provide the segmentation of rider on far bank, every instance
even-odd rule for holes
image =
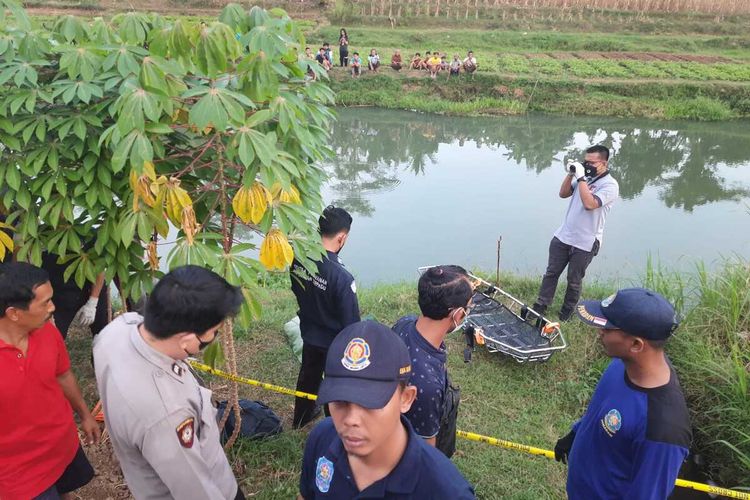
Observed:
[[[560,321],[567,321],[571,316],[580,297],[583,279],[587,268],[600,249],[605,221],[612,206],[619,196],[619,187],[617,182],[610,174],[608,163],[610,151],[606,146],[597,145],[587,148],[583,162],[569,162],[565,165],[566,171],[559,193],[560,198],[571,198],[564,221],[554,234],[550,243],[547,269],[543,277],[538,297],[533,306],[534,311],[543,315],[554,297],[559,277],[567,266],[567,288],[559,315]]]

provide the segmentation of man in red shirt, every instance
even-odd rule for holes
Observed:
[[[52,302],[53,291],[46,271],[25,263],[7,263],[0,266],[0,414],[2,418],[2,431],[0,435],[0,496],[3,500],[58,499],[89,482],[93,476],[93,470],[81,448],[72,410],[80,417],[82,430],[89,442],[97,443],[101,434],[98,425],[88,409],[71,369],[68,354],[59,331],[50,321],[55,308]]]

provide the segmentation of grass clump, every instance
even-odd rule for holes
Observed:
[[[665,117],[669,119],[687,119],[705,121],[712,121],[723,120],[731,118],[733,114],[731,109],[725,104],[717,100],[701,96],[694,99],[688,99],[675,101],[668,104],[665,110]]]
[[[694,448],[705,456],[711,474],[716,481],[728,487],[747,487],[750,476],[750,266],[746,261],[732,260],[726,262],[722,269],[714,274],[709,274],[701,264],[692,280],[687,282],[670,273],[654,272],[646,283],[668,296],[683,309],[685,318],[672,343],[672,360],[678,370],[689,404],[694,431]]]

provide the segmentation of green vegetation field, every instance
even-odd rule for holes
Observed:
[[[376,47],[384,64],[378,75],[366,72],[360,80],[352,81],[346,71],[336,67],[330,75],[341,105],[370,105],[456,114],[515,114],[531,111],[580,114],[716,120],[750,116],[750,38],[742,29],[731,35],[702,34],[691,32],[663,34],[637,34],[625,32],[602,32],[510,31],[474,27],[469,29],[457,24],[455,28],[378,28],[370,26],[349,26],[352,48],[363,55]],[[467,50],[474,50],[480,68],[473,79],[464,76],[450,80],[443,73],[436,82],[429,79],[425,71],[392,71],[387,63],[397,48],[407,61],[415,52],[438,51],[452,58],[454,53],[464,58]],[[327,26],[310,31],[308,41],[315,47],[324,41],[336,42],[337,27]]]
[[[713,479],[725,487],[750,486],[750,404],[748,364],[750,360],[750,283],[747,263],[733,263],[714,277],[700,272],[692,283],[678,276],[648,270],[642,283],[667,294],[687,315],[668,351],[679,372],[688,397],[695,430],[695,448],[708,462]],[[448,338],[449,369],[463,392],[458,424],[461,429],[549,449],[581,413],[607,360],[597,345],[595,332],[575,319],[562,327],[570,347],[544,364],[522,364],[478,348],[471,364],[464,364],[462,337],[456,334]],[[461,439],[454,460],[459,468],[476,487],[480,499],[508,498],[527,499],[564,498],[565,466],[556,462]],[[296,304],[283,275],[265,287],[263,295],[264,316],[248,332],[237,332],[238,371],[244,376],[292,388],[299,368],[282,334],[282,325],[296,313]],[[229,454],[245,493],[260,499],[292,498],[296,494],[301,457],[307,430],[287,431],[276,437],[260,441],[239,441]],[[390,325],[403,314],[417,312],[415,282],[366,288],[360,295],[362,313]],[[293,403],[291,397],[245,386],[240,389],[243,397],[265,401],[284,418],[284,425],[289,430]],[[90,340],[77,337],[68,342],[74,356],[74,364],[90,397],[94,388],[88,361]],[[538,280],[504,276],[502,282],[504,289],[530,302],[536,295]],[[586,283],[584,297],[605,297],[612,293],[616,285]],[[225,380],[207,377],[217,395],[226,390]]]

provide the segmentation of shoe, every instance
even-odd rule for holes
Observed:
[[[561,309],[558,315],[559,320],[563,322],[569,321],[572,315],[573,311],[572,309]]]
[[[531,308],[534,311],[540,315],[538,316],[542,316],[545,314],[547,307],[546,305],[542,305],[537,303],[534,303]]]

